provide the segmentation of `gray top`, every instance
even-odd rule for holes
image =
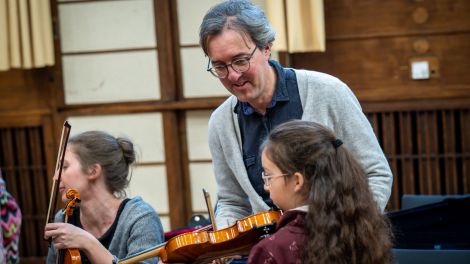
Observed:
[[[127,257],[148,249],[157,245],[164,241],[163,228],[159,217],[153,208],[139,197],[134,197],[127,202],[119,218],[113,238],[108,249],[111,253],[120,259]],[[51,264],[55,263],[55,249],[51,246],[48,253],[47,263]],[[62,209],[55,217],[55,222],[61,222],[64,214]],[[158,263],[158,258],[151,258],[138,263]]]
[[[383,211],[390,197],[393,178],[390,168],[369,122],[364,114],[358,101],[348,86],[335,77],[322,73],[303,70],[295,70],[303,111],[302,119],[317,122],[331,128],[357,158],[367,173],[370,188],[379,207]],[[233,110],[237,102],[236,96],[231,96],[214,111],[209,120],[208,137],[213,164],[213,168],[218,188],[218,197],[216,215],[217,224],[219,228],[225,227],[232,224],[238,219],[251,214],[267,210],[268,206],[252,187],[243,162],[242,144],[237,116]]]

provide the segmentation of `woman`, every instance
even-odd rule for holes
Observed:
[[[65,154],[64,163],[59,189],[63,203],[67,202],[66,191],[71,188],[75,189],[79,192],[81,201],[79,209],[75,211],[70,223],[62,223],[65,215],[62,209],[56,216],[56,223],[47,224],[45,230],[45,238],[52,238],[53,247],[48,252],[48,263],[54,263],[57,256],[57,249],[72,248],[79,249],[82,259],[82,263],[111,263],[125,257],[142,251],[163,242],[163,229],[157,213],[145,202],[140,197],[126,198],[125,189],[129,183],[129,167],[135,160],[135,154],[132,142],[123,138],[116,138],[104,132],[96,131],[88,131],[71,138]],[[143,263],[156,263],[159,259],[148,259]]]

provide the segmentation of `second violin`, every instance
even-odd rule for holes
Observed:
[[[254,244],[267,235],[274,232],[276,223],[278,222],[281,216],[280,212],[274,211],[267,211],[246,217],[237,221],[234,225],[217,231],[198,231],[179,235],[172,238],[165,243],[118,261],[119,264],[128,264],[135,263],[144,259],[157,256],[161,258],[163,262],[201,263],[228,256],[239,255],[246,255]]]

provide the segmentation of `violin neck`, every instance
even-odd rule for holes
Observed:
[[[64,250],[60,249],[59,251],[58,249],[56,260],[56,264],[60,264],[64,263],[64,254],[65,254]]]
[[[142,251],[130,256],[118,261],[118,264],[129,264],[136,263],[142,260],[148,259],[154,257],[159,257],[163,259],[164,259],[163,252],[164,252],[164,248],[167,243],[165,242],[156,246],[143,251]]]

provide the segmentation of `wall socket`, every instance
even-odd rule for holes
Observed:
[[[438,59],[435,57],[421,57],[419,58],[414,58],[410,59],[410,73],[411,79],[416,80],[424,80],[432,78],[438,78],[439,76],[439,68]]]

